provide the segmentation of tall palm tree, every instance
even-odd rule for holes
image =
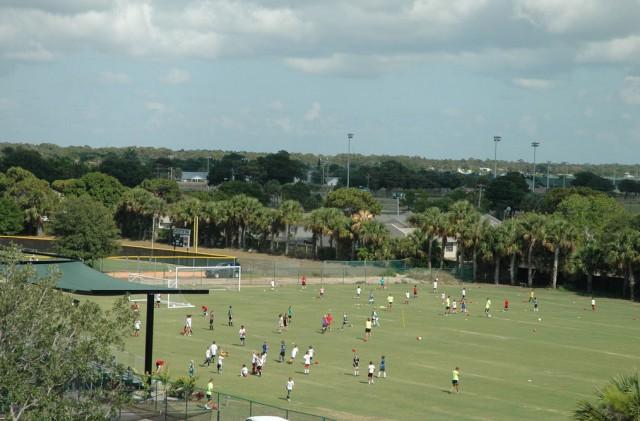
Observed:
[[[640,419],[640,381],[638,371],[631,375],[622,375],[613,379],[603,388],[596,393],[597,398],[596,402],[581,401],[578,405],[578,409],[574,413],[574,418],[579,421],[605,421],[612,420],[627,421],[636,420]]]
[[[624,274],[623,295],[626,295],[628,290],[630,299],[634,301],[635,289],[635,269],[640,259],[640,233],[634,229],[627,227],[623,228],[623,229],[613,233],[606,245],[607,253],[606,251],[607,259],[611,265],[615,267]]]
[[[502,247],[505,255],[510,257],[509,269],[510,279],[510,284],[515,286],[516,282],[517,258],[521,250],[521,225],[519,219],[515,218],[511,218],[501,224],[500,229],[502,232]]]
[[[520,218],[520,220],[522,231],[522,237],[526,244],[528,273],[527,280],[528,286],[532,288],[533,282],[534,261],[533,260],[535,247],[541,242],[544,237],[546,217],[540,214],[534,213],[529,213]]]
[[[319,208],[310,212],[304,219],[304,225],[306,229],[312,232],[314,249],[314,258],[318,259],[318,238],[321,244],[320,248],[322,248],[322,242],[323,232],[325,228],[325,224],[323,215],[325,212],[326,208]]]
[[[325,234],[329,236],[331,248],[335,243],[335,254],[337,259],[339,255],[339,247],[340,239],[349,237],[350,233],[349,226],[350,228],[350,219],[344,215],[342,211],[336,208],[328,208],[325,223]]]
[[[603,270],[606,265],[606,253],[603,245],[604,241],[602,234],[594,235],[587,233],[577,248],[576,256],[575,260],[579,269],[587,276],[587,292],[592,294],[593,286],[593,276],[594,272]]]
[[[292,227],[300,222],[304,211],[300,203],[294,200],[287,200],[282,202],[278,209],[279,209],[280,215],[282,221],[285,225],[286,240],[285,247],[285,255],[288,255],[289,249],[289,243],[291,231]]]
[[[475,282],[477,279],[477,269],[478,251],[485,235],[486,235],[489,228],[489,223],[485,220],[479,218],[479,214],[476,213],[477,217],[470,217],[468,224],[463,230],[462,241],[463,244],[466,249],[471,250],[472,258],[472,277]]]
[[[428,268],[431,273],[432,266],[432,255],[433,243],[442,235],[445,216],[438,207],[429,207],[424,212],[412,215],[409,219],[409,222],[417,228],[427,245],[427,258]]]
[[[245,248],[246,242],[246,237],[247,229],[255,218],[259,209],[262,208],[262,204],[255,198],[242,194],[231,197],[230,201],[230,205],[234,212],[234,216],[238,229],[238,244],[239,248]]]
[[[569,223],[566,219],[557,215],[555,215],[547,219],[542,242],[545,248],[554,253],[553,266],[550,283],[554,290],[557,286],[557,277],[561,251],[569,251],[574,249],[577,235],[574,226]]]
[[[476,239],[475,226],[479,219],[479,215],[473,206],[468,201],[464,200],[453,204],[447,214],[449,224],[450,232],[456,236],[458,248],[458,264],[459,270],[461,270],[465,255],[468,247],[473,248]],[[475,263],[474,265],[474,273],[475,271]]]
[[[369,222],[373,220],[374,215],[367,210],[360,210],[351,215],[350,237],[351,239],[351,260],[355,260],[355,245],[360,237],[360,232],[363,226]]]
[[[371,247],[374,251],[379,248],[381,248],[388,238],[389,232],[384,224],[375,220],[370,220],[362,223],[359,233],[360,239],[361,237],[363,247]]]
[[[483,227],[482,234],[478,246],[478,255],[482,260],[493,263],[494,267],[494,283],[498,286],[500,275],[500,264],[502,256],[505,254],[505,232],[501,225],[497,226],[492,226],[488,224]]]

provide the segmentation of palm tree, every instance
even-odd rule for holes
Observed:
[[[230,201],[230,205],[234,212],[234,216],[238,229],[238,244],[239,248],[245,248],[246,242],[246,233],[248,228],[256,216],[258,211],[263,205],[255,198],[242,194],[231,197]]]
[[[318,238],[321,244],[320,248],[322,248],[322,241],[323,233],[325,226],[323,214],[325,213],[326,208],[319,208],[310,212],[304,219],[304,225],[306,229],[312,232],[314,249],[314,258],[318,259]]]
[[[363,247],[368,248],[370,245],[374,251],[382,247],[388,238],[389,233],[385,225],[377,220],[370,220],[363,223],[362,224],[359,231],[359,235],[362,240]]]
[[[339,255],[339,243],[341,238],[347,238],[350,234],[349,227],[350,219],[344,215],[342,211],[336,208],[328,208],[325,223],[325,234],[329,236],[330,240],[330,245],[332,248],[335,242],[335,253],[337,259]]]
[[[541,242],[545,235],[544,232],[546,217],[540,214],[534,213],[528,213],[520,219],[522,231],[522,237],[527,246],[527,259],[528,271],[527,282],[529,287],[532,287],[533,283],[533,269],[534,271],[533,254],[536,246]]]
[[[634,300],[635,290],[635,275],[634,273],[636,264],[640,261],[640,233],[630,227],[626,227],[621,230],[614,232],[606,246],[607,251],[606,254],[609,262],[624,274],[623,296],[629,291],[630,300]]]
[[[355,260],[355,246],[356,242],[360,236],[360,232],[363,226],[369,222],[373,220],[374,215],[367,210],[360,210],[355,213],[351,215],[350,237],[352,241],[351,244],[351,260]]]
[[[612,420],[627,421],[636,420],[640,419],[640,381],[638,371],[631,375],[621,375],[611,380],[610,383],[596,393],[597,399],[595,403],[586,401],[582,401],[578,404],[578,408],[574,413],[574,419],[581,421],[605,421]]]
[[[497,226],[492,226],[488,224],[483,227],[483,231],[478,246],[478,254],[482,260],[493,263],[494,265],[494,284],[499,285],[500,265],[501,258],[505,252],[504,248],[505,242],[505,231],[503,230],[501,225]]]
[[[415,214],[409,218],[409,222],[413,225],[417,227],[417,231],[419,231],[427,244],[427,258],[428,268],[431,273],[432,266],[432,250],[434,241],[442,234],[444,222],[444,214],[436,207],[430,207],[421,213]]]
[[[294,226],[299,223],[302,217],[304,211],[300,203],[294,200],[287,200],[282,202],[278,209],[279,209],[280,215],[282,221],[285,225],[286,238],[285,249],[285,255],[288,255],[289,247],[289,243],[291,231],[292,226]]]
[[[513,218],[506,221],[499,227],[502,232],[502,247],[505,255],[510,257],[509,271],[510,275],[510,284],[515,286],[516,282],[517,257],[521,250],[520,238],[522,238],[520,221],[516,218]]]
[[[458,262],[459,270],[461,270],[467,248],[473,248],[474,254],[478,251],[475,247],[477,238],[476,225],[479,220],[479,215],[473,206],[468,201],[464,200],[453,204],[447,214],[450,230],[451,233],[456,235],[458,247]],[[474,262],[474,279],[475,277],[475,264]],[[475,255],[474,260],[475,263]]]
[[[554,253],[553,267],[551,277],[551,284],[554,290],[557,286],[557,278],[560,255],[562,251],[572,250],[575,248],[576,232],[573,226],[564,218],[560,216],[554,215],[547,220],[542,241],[545,248]]]
[[[601,234],[596,236],[589,233],[587,233],[584,239],[577,248],[576,257],[575,262],[576,260],[577,265],[587,277],[587,292],[592,294],[593,286],[593,273],[600,270],[606,265],[606,257],[603,245],[604,241]]]

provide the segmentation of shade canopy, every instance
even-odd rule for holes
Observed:
[[[127,294],[153,294],[158,293],[165,294],[169,293],[194,294],[208,294],[210,290],[186,289],[180,289],[135,283],[117,279],[91,268],[83,263],[78,261],[62,260],[44,260],[34,262],[24,263],[31,265],[36,269],[37,277],[42,278],[48,275],[54,266],[58,268],[60,275],[55,288],[77,294],[111,296]]]

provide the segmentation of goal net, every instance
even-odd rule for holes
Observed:
[[[217,290],[236,290],[240,291],[242,274],[241,266],[227,265],[220,265],[216,266],[179,266],[175,268],[175,284],[179,284],[192,287],[202,287]]]
[[[151,276],[138,273],[130,273],[128,277],[129,282],[138,283],[155,286],[179,289],[180,285],[177,277],[174,279],[170,278],[168,279]],[[173,294],[169,293],[167,294],[157,294],[154,298],[154,303],[159,298],[161,303],[169,308],[190,308],[195,306],[189,302],[183,294],[177,293]],[[146,301],[146,296],[140,295],[130,295],[129,300],[133,302],[142,302]]]

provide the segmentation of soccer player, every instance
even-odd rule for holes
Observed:
[[[365,339],[364,337],[365,343],[369,339],[371,335],[372,323],[371,318],[367,318],[367,319],[365,323]]]
[[[373,378],[375,370],[375,366],[372,361],[370,361],[368,367],[368,384],[372,384],[374,383],[374,379]]]
[[[409,304],[410,295],[410,291],[408,290],[406,291],[405,292],[405,297],[404,304]]]
[[[384,277],[381,277],[379,281],[379,285],[380,289],[383,289],[384,291],[385,286],[385,282]]]
[[[161,294],[154,294],[155,306],[155,308],[160,308],[161,300]]]
[[[218,346],[216,343],[216,341],[213,341],[209,348],[210,349],[211,357],[211,362],[215,362],[216,357],[218,353]]]
[[[303,358],[304,362],[304,374],[307,375],[309,374],[310,367],[312,358],[308,351],[304,354]]]
[[[534,289],[531,289],[529,294],[529,298],[528,302],[530,303],[534,300],[535,296],[535,294]]]
[[[301,285],[302,289],[306,289],[307,283],[306,277],[303,275],[301,278]]]
[[[294,342],[291,352],[291,356],[290,363],[292,363],[296,359],[299,349],[295,343]]]
[[[594,297],[592,297],[591,302],[592,311],[595,311],[596,309],[596,302]]]
[[[388,309],[391,310],[393,305],[394,299],[393,295],[389,294],[388,293],[387,301],[388,305]]]
[[[534,297],[533,303],[534,307],[534,312],[538,312],[539,310],[537,297]]]
[[[358,285],[356,288],[356,297],[359,301],[361,295],[361,291],[362,291],[360,286]]]
[[[205,317],[208,315],[208,306],[204,305],[201,306],[202,312],[202,316]]]
[[[141,327],[141,322],[139,318],[137,318],[134,323],[134,329],[133,336],[138,337],[140,333]]]
[[[384,354],[381,358],[380,364],[379,365],[379,369],[377,375],[377,377],[381,377],[386,378],[386,362]]]
[[[345,329],[344,328],[349,325],[348,316],[346,313],[343,313],[343,320],[342,324],[341,329]]]
[[[262,353],[263,355],[267,355],[269,349],[268,345],[266,341],[264,341],[262,345]]]
[[[357,353],[354,353],[352,365],[354,372],[354,376],[358,376],[359,374],[359,365],[360,359]]]
[[[286,385],[287,394],[286,398],[288,402],[290,402],[291,394],[295,383],[291,377],[289,377],[289,378]]]
[[[192,360],[190,360],[188,368],[188,376],[191,378],[193,378],[195,373],[195,368],[194,361]]]
[[[334,320],[332,315],[330,314],[332,313],[328,313],[327,316],[327,326],[329,331],[331,331],[332,327],[333,320]]]
[[[455,368],[452,372],[452,387],[450,391],[451,394],[455,389],[455,393],[459,393],[459,381],[460,371],[459,367],[455,367]]]
[[[457,303],[455,299],[453,300],[452,301],[452,305],[451,310],[452,308],[452,313],[457,313]]]
[[[466,297],[466,287],[463,287],[462,290],[462,299],[465,299]]]
[[[313,346],[309,345],[307,353],[308,353],[310,357],[310,361],[313,362],[314,354],[315,356],[315,351],[313,347]]]
[[[270,282],[271,290],[274,291],[275,289],[275,280],[271,280]]]
[[[290,326],[292,320],[293,312],[291,304],[288,308],[287,313],[288,325]]]
[[[285,361],[286,350],[286,346],[284,340],[282,340],[280,345],[279,362],[282,363]]]
[[[201,367],[203,367],[206,365],[207,367],[210,366],[211,361],[212,361],[210,348],[207,348],[205,352],[205,358],[202,364],[201,363]]]
[[[373,291],[370,291],[369,295],[368,302],[369,305],[373,305],[374,303],[374,296]]]
[[[249,371],[248,373],[248,369],[246,365],[247,364],[243,364],[240,372],[240,376],[245,378],[248,377]]]
[[[324,297],[325,291],[325,289],[322,285],[319,292],[320,292],[320,298]]]
[[[214,330],[214,321],[215,317],[214,316],[214,312],[212,311],[210,311],[209,316],[209,330]]]
[[[220,374],[221,374],[223,370],[223,366],[224,356],[221,354],[223,354],[222,351],[218,357],[217,364],[217,373]]]
[[[485,308],[485,314],[487,317],[491,317],[490,316],[491,301],[489,297],[488,296],[486,301]]]
[[[441,304],[444,305],[445,305],[446,296],[445,292],[442,292],[441,295]]]
[[[507,297],[505,297],[504,302],[503,312],[504,310],[505,312],[509,310],[509,301]]]
[[[192,336],[192,317],[190,313],[186,318],[185,321],[185,335],[190,336]]]
[[[372,325],[376,327],[380,327],[379,318],[379,316],[376,310],[374,309],[372,312],[371,321],[372,319]]]
[[[462,299],[460,303],[461,305],[461,312],[463,313],[467,313],[466,299]]]
[[[283,330],[285,325],[284,320],[284,318],[282,314],[279,314],[278,317],[278,327],[277,329],[278,333],[282,333],[282,329]]]
[[[246,330],[243,324],[239,330],[239,334],[240,344],[241,346],[245,346],[246,334]]]
[[[417,299],[418,293],[417,285],[414,285],[413,288],[413,296],[414,300],[416,297]]]
[[[208,383],[206,389],[205,395],[207,399],[207,403],[205,404],[205,408],[209,410],[215,409],[214,408],[214,403],[212,399],[213,389],[213,378],[210,378]]]
[[[233,319],[232,306],[230,305],[228,309],[228,326],[233,326]]]
[[[436,277],[433,282],[432,288],[432,292],[435,294],[437,293],[438,285],[438,278]]]
[[[445,315],[451,314],[450,313],[451,305],[451,301],[450,296],[447,296],[445,300]]]

